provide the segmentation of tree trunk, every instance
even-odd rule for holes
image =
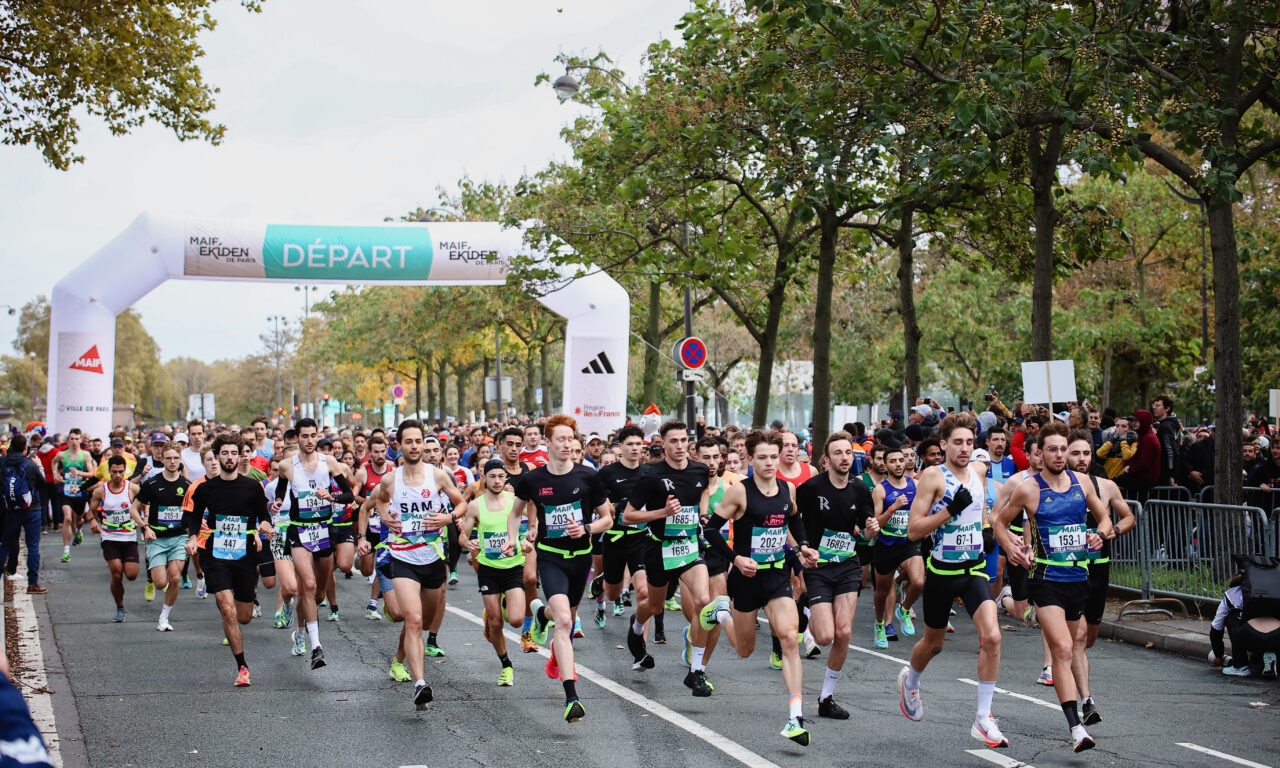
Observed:
[[[488,401],[486,396],[485,383],[490,374],[490,359],[486,355],[483,359],[483,375],[479,383],[480,391],[479,401],[481,410],[488,411],[489,406]]]
[[[425,422],[429,425],[436,412],[436,407],[435,378],[433,372],[429,369],[426,373],[426,414]]]
[[[831,353],[832,296],[838,232],[836,216],[830,211],[821,213],[821,229],[820,233],[816,293],[814,306],[813,355],[813,417],[812,442],[815,447],[823,446],[830,431],[831,409]]]
[[[1057,178],[1057,168],[1062,149],[1065,130],[1061,125],[1050,129],[1044,147],[1040,147],[1040,130],[1030,131],[1028,140],[1030,157],[1035,233],[1035,255],[1032,296],[1032,324],[1031,355],[1033,361],[1050,360],[1052,356],[1051,324],[1053,307],[1054,251],[1054,234],[1059,215],[1056,209],[1053,194]]]
[[[1208,208],[1208,217],[1213,265],[1215,422],[1220,436],[1235,438],[1243,421],[1242,356],[1240,342],[1240,292],[1239,265],[1232,207],[1228,201]],[[1224,440],[1215,453],[1215,503],[1237,505],[1243,503],[1242,452],[1234,449],[1238,441]]]
[[[650,284],[648,306],[644,338],[647,343],[644,351],[643,394],[639,405],[641,410],[657,400],[657,383],[661,358],[655,348],[660,344],[661,324],[661,284],[655,281]]]
[[[752,426],[766,427],[767,423],[774,363],[777,352],[777,338],[784,306],[786,290],[789,280],[787,276],[793,266],[790,261],[791,246],[780,247],[775,262],[774,279],[766,298],[768,311],[767,318],[760,345],[760,357],[752,419]]]
[[[446,421],[448,417],[447,386],[447,378],[448,362],[442,360],[437,371],[439,400],[439,412],[438,419],[442,422]]]
[[[524,409],[525,413],[532,414],[536,408],[536,393],[535,368],[534,353],[532,347],[526,346],[526,385],[524,395]]]
[[[1105,409],[1111,407],[1111,382],[1112,360],[1112,346],[1108,344],[1104,354],[1104,371],[1103,376],[1102,407]]]
[[[903,389],[907,400],[912,403],[920,394],[920,370],[919,347],[922,335],[918,322],[914,293],[914,212],[914,207],[908,204],[903,207],[896,237],[899,264],[897,273],[899,294],[899,307],[902,318],[904,346],[904,368]],[[900,403],[891,398],[889,405],[890,411],[901,408]]]
[[[472,368],[465,368],[455,363],[454,368],[456,395],[456,403],[457,413],[459,420],[465,420],[465,385],[467,376]]]
[[[539,347],[539,362],[542,392],[541,415],[548,416],[552,414],[550,365],[550,341],[544,341]]]

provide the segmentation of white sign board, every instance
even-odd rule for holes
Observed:
[[[1022,363],[1023,391],[1023,401],[1027,403],[1048,404],[1055,402],[1069,402],[1077,400],[1073,360],[1028,362]]]
[[[1270,413],[1270,418],[1275,419],[1280,418],[1280,389],[1272,389],[1269,391]]]
[[[497,401],[497,377],[490,376],[485,378],[485,397],[486,401]],[[506,403],[510,403],[512,399],[512,377],[502,376],[501,390],[502,400]]]

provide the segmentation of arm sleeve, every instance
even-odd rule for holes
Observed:
[[[202,489],[204,484],[203,483],[191,490],[187,500],[190,501],[190,508],[184,516],[184,521],[189,536],[197,536],[200,531],[201,522],[204,512],[204,503]]]
[[[271,517],[266,497],[266,495],[254,492],[251,496],[251,507],[259,523],[264,522],[271,522]],[[340,481],[345,483],[345,478]]]
[[[353,502],[355,498],[350,485],[344,475],[334,475],[333,480],[339,489],[339,493],[333,495],[334,502],[342,504],[349,504]]]
[[[809,546],[807,534],[803,522],[801,514],[797,510],[797,513],[792,515],[788,518],[788,528],[797,545],[805,547]]]
[[[282,477],[277,481],[274,495],[276,500],[283,502],[286,497],[290,486],[290,482],[285,482]]]
[[[704,529],[704,535],[709,546],[728,560],[731,563],[737,555],[723,538],[720,530],[723,525],[729,521],[713,513]],[[794,519],[799,516],[795,514]]]

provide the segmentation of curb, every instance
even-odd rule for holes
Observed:
[[[1131,622],[1125,623],[1107,616],[1101,623],[1098,636],[1160,651],[1173,653],[1203,661],[1208,655],[1211,649],[1211,644],[1207,635],[1202,633],[1182,631],[1169,631],[1162,628],[1152,629],[1161,626],[1158,622]]]

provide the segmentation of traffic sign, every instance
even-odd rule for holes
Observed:
[[[403,385],[399,384],[395,384],[391,389],[392,398],[397,400],[405,398],[405,389]]]
[[[677,342],[673,349],[672,356],[678,365],[686,369],[701,369],[707,360],[707,349],[702,340],[696,337],[688,337]]]
[[[705,382],[707,378],[707,373],[705,370],[693,369],[681,369],[677,371],[677,380],[684,382]]]

